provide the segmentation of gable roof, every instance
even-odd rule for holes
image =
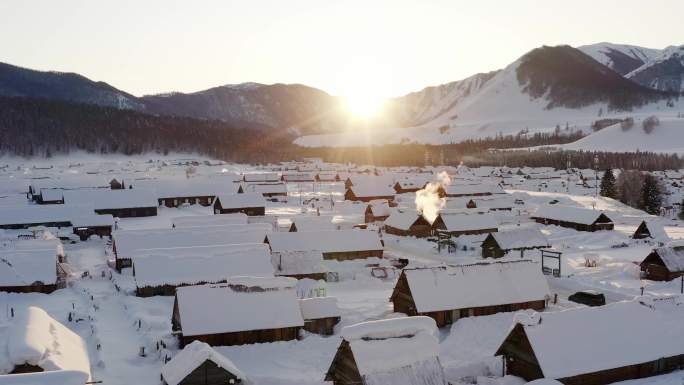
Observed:
[[[278,287],[280,281],[274,282],[276,289],[271,288],[268,282],[258,283],[267,286],[264,291],[257,291],[251,292],[234,289],[231,282],[236,285],[250,285],[249,280],[228,278],[228,284],[214,285],[184,286],[177,289],[176,296],[181,322],[183,335],[188,336],[293,327],[300,327],[304,325],[296,293],[293,287]],[[271,280],[289,279],[280,277]]]
[[[79,204],[89,204],[96,210],[152,207],[156,208],[158,204],[155,191],[143,189],[125,189],[117,190],[95,189],[89,190],[72,190],[64,191],[64,201],[66,205]]]
[[[261,193],[245,192],[246,193],[226,194],[218,194],[215,200],[220,201],[221,208],[225,209],[237,209],[242,208],[265,207],[266,201]]]
[[[37,282],[41,282],[46,285],[56,284],[57,278],[56,268],[57,260],[54,248],[45,250],[15,251],[0,250],[0,286],[29,286]]]
[[[669,245],[662,247],[657,248],[654,250],[658,255],[665,265],[670,272],[684,272],[684,244],[680,242],[676,242]]]
[[[179,217],[172,218],[172,225],[176,228],[181,228],[200,227],[235,224],[242,225],[248,223],[248,216],[243,213],[230,213],[232,214],[212,215],[198,215]]]
[[[518,323],[522,325],[545,377],[557,379],[653,361],[663,357],[669,357],[684,354],[684,345],[681,341],[681,337],[684,333],[684,304],[681,296],[659,299],[643,297],[637,301],[618,302],[598,307],[586,307],[556,312],[538,313],[531,319],[519,318]],[[578,332],[568,332],[576,329],[580,325],[589,325]]]
[[[535,218],[541,218],[588,225],[592,225],[598,220],[601,215],[605,215],[602,211],[568,206],[556,205],[545,205],[539,207],[537,211],[530,217]]]
[[[142,251],[133,258],[135,277],[137,287],[207,283],[214,283],[226,280],[230,276],[250,275],[255,276],[273,276],[273,268],[267,246],[263,244],[244,244],[240,245],[226,245],[196,248],[191,248]]]
[[[367,207],[369,207],[373,216],[376,217],[389,216],[391,212],[390,209],[389,204],[387,200],[371,200]]]
[[[165,382],[169,385],[177,385],[203,363],[208,360],[232,374],[246,384],[247,378],[233,363],[230,359],[219,353],[206,343],[196,340],[187,345],[162,367],[161,372]]]
[[[15,365],[28,364],[41,367],[44,371],[51,371],[70,370],[84,373],[90,380],[90,362],[88,356],[87,347],[83,339],[78,335],[49,315],[41,308],[30,306],[24,310],[20,310],[17,315],[6,328],[7,338],[0,341],[0,372],[10,372]]]
[[[371,183],[358,184],[360,185],[355,184],[348,189],[353,192],[356,197],[394,197],[395,193],[396,193],[394,189],[389,186],[383,184]]]
[[[345,341],[348,341],[360,374],[366,384],[399,384],[446,385],[443,370],[438,358],[439,354],[439,344],[436,336],[437,330],[435,321],[428,317],[418,316],[365,322],[349,326],[342,329],[342,335]],[[388,380],[395,381],[401,378],[400,382],[384,382]]]
[[[314,297],[299,300],[301,310],[304,320],[313,320],[317,319],[341,316],[341,312],[337,305],[337,298],[333,297]]]
[[[412,225],[416,222],[423,218],[422,215],[414,210],[391,210],[391,214],[384,222],[385,226],[389,226],[401,230],[409,230]]]
[[[543,300],[550,292],[546,279],[542,273],[539,264],[526,260],[519,261],[484,263],[470,265],[412,269],[403,270],[418,312],[428,312],[507,304]]]
[[[378,235],[375,231],[363,230],[334,230],[331,231],[289,232],[270,233],[266,237],[270,245],[272,252],[297,251],[320,251],[324,253],[329,252],[342,252],[357,251],[382,250],[383,248]]]
[[[495,217],[491,215],[485,214],[470,215],[464,214],[460,214],[440,213],[439,216],[444,224],[447,232],[457,232],[479,230],[494,229],[498,229],[498,223]]]
[[[550,247],[550,243],[544,234],[539,229],[533,228],[528,229],[518,229],[501,232],[489,233],[494,239],[501,249],[506,250],[529,248],[533,248]]]

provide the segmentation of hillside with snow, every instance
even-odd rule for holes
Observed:
[[[425,123],[406,128],[370,129],[362,132],[352,131],[342,133],[304,136],[297,139],[294,143],[308,147],[330,146],[334,147],[410,143],[441,144],[456,143],[464,140],[516,134],[522,132],[551,132],[558,127],[589,132],[592,123],[600,119],[650,115],[675,116],[684,110],[684,102],[640,85],[633,83],[574,48],[563,46],[540,48],[525,55],[494,75],[485,82],[480,82],[467,93],[454,93],[458,96],[443,99],[448,108],[437,108],[441,113]]]

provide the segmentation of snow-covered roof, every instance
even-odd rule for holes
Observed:
[[[161,199],[167,198],[188,197],[213,196],[223,193],[237,193],[239,185],[235,184],[230,178],[197,178],[187,179],[182,179],[150,180],[144,181],[140,181],[135,184],[134,189],[147,189],[155,192],[156,198]]]
[[[383,249],[377,232],[365,230],[338,230],[334,231],[287,232],[274,233],[268,234],[267,238],[271,248],[272,252],[297,251],[305,251],[338,252],[379,250]]]
[[[538,229],[533,228],[529,229],[518,229],[500,232],[489,233],[495,240],[501,249],[507,250],[527,248],[550,247],[550,243],[543,233]]]
[[[684,245],[680,242],[676,242],[669,245],[662,247],[657,248],[654,250],[658,255],[661,259],[669,271],[674,272],[680,272],[684,271]]]
[[[391,211],[391,215],[384,221],[385,226],[389,226],[401,230],[409,230],[412,225],[423,216],[414,210],[400,210],[396,209]]]
[[[48,384],[71,385],[84,385],[88,380],[88,375],[80,371],[66,370],[56,370],[58,371],[53,371],[29,373],[6,375],[0,375],[0,385],[44,385]]]
[[[247,224],[248,220],[247,215],[243,213],[230,213],[232,214],[212,215],[198,215],[179,217],[172,218],[172,225],[176,228],[198,227],[222,225],[235,224]]]
[[[70,190],[64,192],[64,200],[65,204],[70,205],[74,204],[78,205],[83,204],[90,204],[95,210],[112,209],[119,209],[149,207],[157,207],[158,205],[154,190],[136,189],[106,190],[108,189],[95,189],[91,190]]]
[[[580,224],[591,225],[599,219],[603,212],[590,209],[559,205],[545,205],[539,207],[537,211],[532,216],[532,218],[541,218],[576,223]]]
[[[52,237],[49,239],[12,239],[0,240],[0,250],[5,251],[12,251],[16,252],[29,251],[50,250],[57,256],[64,256],[63,245],[59,239]]]
[[[55,284],[57,280],[56,267],[57,260],[54,248],[45,250],[19,251],[14,251],[0,250],[0,286],[10,287],[13,286],[29,286],[37,282],[41,282],[46,285]]]
[[[276,270],[275,275],[292,275],[311,274],[324,273],[328,271],[323,263],[323,254],[319,251],[312,250],[308,251],[292,251],[276,252],[272,253],[271,258],[272,264]]]
[[[276,181],[280,180],[280,179],[277,173],[246,173],[243,177],[245,182],[263,182]]]
[[[64,194],[64,190],[60,189],[41,189],[40,194],[43,201],[59,201],[63,200]]]
[[[522,324],[528,339],[535,353],[544,377],[558,379],[658,360],[663,357],[670,357],[684,354],[684,345],[681,338],[684,334],[684,304],[681,297],[676,297],[669,301],[642,299],[638,301],[619,302],[597,307],[587,307],[557,312],[539,313],[531,319],[518,318],[518,322]],[[577,330],[579,325],[587,326]]]
[[[494,229],[498,229],[498,222],[494,216],[485,214],[470,215],[462,214],[440,214],[440,217],[446,227],[446,231],[451,232],[457,232],[479,230]]]
[[[299,301],[303,319],[306,320],[313,320],[317,319],[342,316],[337,304],[337,298],[333,297],[314,297],[312,298],[300,299]]]
[[[360,374],[367,384],[446,384],[442,368],[438,358],[439,354],[439,344],[436,335],[437,328],[434,320],[428,317],[406,317],[399,318],[365,322],[343,328],[342,333],[344,340],[348,341]],[[409,375],[403,378],[396,377],[403,374]],[[400,382],[384,382],[390,379]]]
[[[245,192],[246,193],[232,194],[221,194],[217,195],[216,199],[220,201],[221,207],[224,209],[237,209],[242,208],[265,207],[266,203],[265,199],[261,193],[257,193]]]
[[[142,251],[133,258],[135,277],[137,287],[207,283],[214,283],[224,281],[231,276],[249,275],[266,277],[273,276],[273,268],[267,246],[263,244],[244,244],[242,245],[228,245],[193,248]]]
[[[282,174],[282,179],[285,181],[313,181],[315,178],[315,173],[307,172],[288,172]]]
[[[192,228],[140,230],[118,230],[111,233],[116,247],[117,256],[121,258],[131,258],[137,250],[158,249],[169,249],[181,247],[213,246],[220,245],[254,243],[262,243],[268,231],[261,228],[255,229],[245,226],[217,226]]]
[[[243,192],[248,193],[271,194],[287,194],[287,185],[283,183],[269,183],[263,184],[251,183],[247,183],[242,186]]]
[[[254,330],[273,329],[289,327],[302,327],[304,323],[294,288],[258,291],[236,291],[228,284],[214,285],[186,286],[177,289],[176,294],[181,320],[183,335],[187,336],[224,333]],[[244,284],[248,286],[256,282],[245,280],[233,282],[237,284]],[[267,285],[264,281],[258,285]]]
[[[663,225],[654,221],[648,221],[644,220],[642,223],[645,225],[652,239],[661,240],[669,240],[670,238],[665,231]]]
[[[161,373],[167,385],[177,385],[203,363],[208,360],[232,374],[246,385],[247,378],[233,363],[230,359],[219,353],[206,343],[196,340],[187,345],[162,367]]]
[[[10,372],[15,365],[28,364],[41,367],[45,371],[71,370],[85,373],[88,380],[90,379],[90,363],[86,344],[82,338],[46,313],[43,309],[32,306],[23,311],[19,311],[17,315],[6,328],[7,339],[1,339],[6,345],[0,347],[0,372]]]
[[[387,216],[391,213],[388,201],[386,200],[373,200],[369,202],[369,206],[371,210],[373,216],[378,217]]]
[[[393,197],[396,193],[394,189],[390,186],[383,184],[371,183],[358,184],[360,185],[355,184],[350,188],[356,197]]]
[[[427,312],[509,304],[540,300],[546,299],[550,292],[546,279],[542,273],[539,264],[525,260],[520,261],[485,263],[469,265],[413,269],[405,269],[404,272],[418,312]]]
[[[93,206],[87,206],[51,205],[32,205],[24,207],[0,207],[0,225],[28,224],[41,223],[64,222],[70,222],[72,218],[88,215],[93,213]]]
[[[100,215],[92,213],[92,214],[75,217],[72,218],[71,221],[73,227],[93,227],[100,226],[98,227],[107,226],[113,226],[114,222],[114,217],[110,214],[104,214]]]
[[[445,189],[448,195],[456,195],[469,196],[487,194],[505,194],[505,192],[499,185],[493,184],[484,184],[480,183],[471,185],[459,183],[455,184],[448,185]]]
[[[333,223],[333,216],[307,216],[299,215],[301,216],[296,216],[291,219],[292,222],[295,226],[298,232],[322,231],[323,230],[337,230],[338,228],[337,224]]]

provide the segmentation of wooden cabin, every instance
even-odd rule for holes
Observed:
[[[404,179],[406,180],[401,180],[396,182],[393,187],[396,193],[399,194],[407,193],[416,192],[422,189],[424,189],[428,182],[423,180],[420,181]]]
[[[483,258],[500,258],[510,253],[518,253],[522,259],[526,250],[531,250],[551,247],[549,242],[542,232],[537,229],[517,229],[509,231],[489,233],[481,245]]]
[[[542,206],[530,217],[538,223],[549,225],[555,225],[568,228],[572,228],[578,231],[582,231],[593,232],[603,230],[613,230],[614,226],[613,222],[607,215],[602,212],[589,209],[565,206],[553,205]]]
[[[265,241],[269,246],[273,254],[285,252],[296,252],[321,251],[325,260],[337,260],[341,261],[374,257],[383,258],[383,246],[377,232],[365,230],[334,230],[332,231],[288,232],[278,232],[269,234],[265,237]]]
[[[669,239],[669,237],[664,230],[663,226],[652,222],[648,222],[644,220],[640,224],[631,237],[634,239],[652,239],[665,240]]]
[[[196,340],[215,346],[226,346],[294,340],[298,338],[299,331],[305,326],[295,289],[297,281],[291,278],[230,277],[227,284],[190,286],[180,287],[176,290],[172,320],[172,330],[179,335],[180,345],[184,346]]]
[[[390,213],[390,206],[388,200],[380,200],[376,201],[371,201],[366,208],[364,214],[364,223],[380,222],[385,220],[389,217]]]
[[[373,200],[384,200],[393,201],[394,199],[395,191],[391,188],[379,182],[371,184],[355,185],[346,189],[345,196],[345,200],[356,201],[369,202]]]
[[[484,214],[471,215],[456,213],[451,213],[441,212],[431,225],[433,232],[442,232],[457,237],[463,235],[477,235],[490,233],[498,231],[498,225],[497,221],[493,216]]]
[[[670,281],[684,275],[684,244],[676,243],[654,249],[640,264],[640,268],[643,273],[643,278],[656,281]]]
[[[6,337],[0,340],[0,349],[4,354],[0,371],[0,383],[7,384],[87,384],[91,379],[91,371],[86,342],[77,334],[52,317],[41,308],[30,306],[26,308],[20,307],[15,308],[14,317],[8,318],[3,330]]]
[[[474,184],[465,184],[459,181],[458,183],[454,183],[444,187],[440,186],[438,192],[441,197],[483,197],[501,194],[507,194],[499,185],[478,183]]]
[[[55,248],[44,248],[46,249],[26,250],[12,250],[0,249],[0,292],[27,293],[39,293],[48,294],[66,286],[66,273],[61,265],[58,261]]]
[[[340,177],[338,173],[334,172],[320,172],[316,174],[315,179],[318,182],[338,182],[340,181]]]
[[[517,376],[529,381],[541,378],[555,379],[566,385],[601,385],[658,375],[680,369],[684,366],[684,346],[680,338],[672,337],[684,335],[684,312],[681,305],[681,297],[655,299],[643,297],[638,301],[620,302],[598,307],[585,307],[565,311],[535,314],[527,319],[518,318],[517,322],[495,354],[504,356],[505,374]]]
[[[271,173],[265,172],[267,173],[261,172],[263,173],[247,173],[242,176],[242,181],[249,183],[274,183],[282,181],[280,177],[277,173]]]
[[[334,335],[334,327],[341,321],[341,313],[337,305],[337,299],[334,297],[314,297],[299,300],[301,310],[304,321],[304,330],[313,333],[323,335]]]
[[[330,215],[318,216],[310,216],[300,215],[292,218],[291,220],[291,224],[288,231],[293,232],[306,232],[310,231],[333,230],[339,230],[339,225],[333,222],[334,217]]]
[[[63,205],[33,205],[25,207],[0,207],[0,229],[26,229],[39,226],[62,228],[60,227],[69,227],[72,225],[71,221],[73,216],[78,215],[86,215],[76,208]]]
[[[433,385],[448,385],[439,358],[439,343],[437,337],[437,329],[433,320],[426,317],[407,317],[365,322],[342,328],[342,341],[324,378],[334,385],[364,385],[387,384]]]
[[[543,310],[546,305],[546,301],[550,296],[548,285],[539,265],[527,260],[505,262],[483,263],[470,265],[428,268],[403,269],[390,298],[394,311],[412,316],[421,315],[433,318],[439,327],[445,326],[465,317],[488,315],[526,309]]]
[[[255,193],[243,193],[241,194],[218,194],[213,204],[214,214],[220,214],[243,213],[249,216],[265,216],[265,199],[261,194]]]
[[[261,194],[264,198],[285,197],[288,195],[287,186],[285,183],[246,183],[246,184],[239,186],[238,193],[256,193]]]
[[[101,189],[95,190],[70,190],[64,192],[64,198],[65,204],[76,205],[92,205],[96,214],[108,214],[120,218],[156,216],[158,205],[154,190],[134,189],[113,190]]]
[[[412,210],[407,211],[393,210],[390,216],[385,220],[383,228],[387,234],[402,236],[427,237],[431,235],[432,231],[432,227],[430,223],[423,215]]]
[[[37,196],[36,203],[41,204],[64,204],[64,198],[63,194],[64,190],[51,188],[49,189],[41,189],[40,194]]]
[[[323,262],[324,258],[322,252],[315,250],[308,251],[289,251],[275,252],[271,253],[271,260],[272,264],[275,269],[275,275],[293,278],[297,279],[327,280],[328,270]]]
[[[264,237],[273,229],[267,224],[254,224],[245,225],[232,225],[162,229],[132,230],[117,230],[112,233],[112,248],[115,258],[115,264],[117,271],[132,265],[131,259],[141,253],[145,253],[151,250],[170,250],[176,248],[204,247],[237,244],[254,244],[263,243]]]
[[[251,276],[274,277],[274,267],[271,263],[271,257],[266,244],[230,244],[216,246],[182,247],[181,248],[141,250],[132,259],[133,274],[135,279],[137,297],[147,297],[159,295],[166,296],[174,296],[178,287],[193,285],[225,283],[229,276]]]
[[[164,385],[212,385],[235,384],[243,384],[247,382],[247,378],[244,373],[239,370],[232,361],[212,348],[208,344],[198,341],[194,341],[187,345],[162,367],[161,372],[162,380]]]
[[[95,235],[101,237],[111,237],[112,229],[114,223],[114,219],[112,215],[88,215],[81,217],[77,217],[71,220],[73,231],[74,234],[78,235],[81,241],[85,241],[91,236]]]

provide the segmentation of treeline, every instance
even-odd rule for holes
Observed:
[[[71,151],[78,150],[101,154],[118,153],[129,155],[153,152],[161,153],[176,152],[195,152],[220,159],[238,162],[269,162],[278,161],[289,155],[286,149],[293,138],[273,136],[258,130],[237,128],[220,121],[167,116],[158,116],[114,108],[43,99],[0,97],[0,154],[10,154],[28,157],[35,156],[48,157],[59,154],[67,154]]]

